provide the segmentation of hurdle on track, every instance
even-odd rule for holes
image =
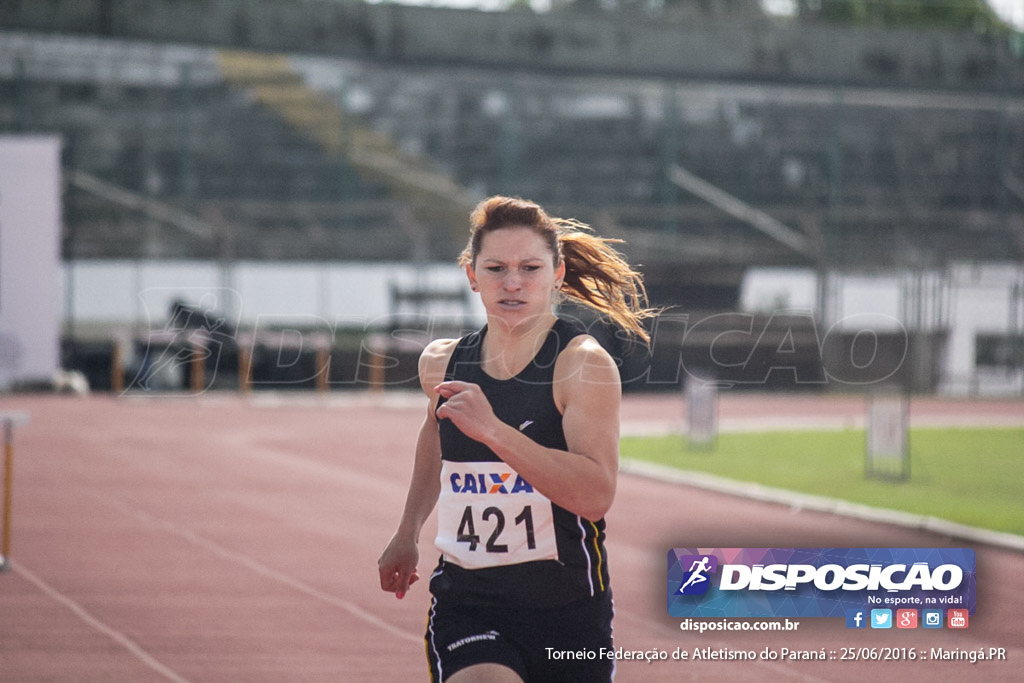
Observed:
[[[165,348],[180,349],[181,366],[188,365],[189,375],[187,390],[194,394],[201,394],[207,387],[208,376],[206,362],[211,353],[208,339],[201,336],[186,336],[181,333],[161,331],[153,333],[143,340],[146,345],[154,345],[158,352]],[[280,350],[286,348],[297,351],[304,349],[301,335],[297,343],[288,341],[282,332],[258,335],[251,332],[243,332],[237,336],[238,364],[238,390],[244,394],[251,393],[253,386],[253,351],[257,346],[264,345]],[[112,339],[110,382],[111,390],[114,394],[122,394],[132,382],[126,383],[126,371],[125,358],[136,340],[128,333],[118,333]],[[332,345],[330,337],[322,334],[311,334],[311,339],[315,354],[314,388],[324,394],[330,390],[330,372]],[[372,355],[370,365],[371,389],[383,386],[383,362]],[[149,353],[149,346],[142,354]],[[370,353],[384,353],[379,350]]]
[[[3,494],[3,505],[2,536],[0,536],[0,572],[5,572],[9,570],[10,556],[11,527],[11,519],[13,484],[13,469],[14,447],[13,443],[14,427],[29,423],[29,414],[22,412],[0,412],[0,421],[3,425],[4,441]]]

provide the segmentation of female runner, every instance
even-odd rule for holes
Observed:
[[[640,275],[603,239],[594,236],[579,222],[551,218],[536,203],[500,196],[485,200],[472,212],[470,241],[460,258],[472,290],[480,294],[488,324],[463,338],[432,341],[420,356],[419,378],[430,404],[417,441],[412,478],[400,525],[379,559],[381,588],[402,598],[418,577],[419,532],[434,507],[438,506],[437,548],[443,553],[429,583],[432,600],[425,640],[431,675],[434,681],[599,681],[613,678],[612,610],[604,520],[615,495],[618,461],[620,378],[614,360],[593,338],[555,315],[553,304],[560,295],[591,307],[648,342],[641,320],[652,315]],[[595,653],[593,660],[562,655],[583,650]]]

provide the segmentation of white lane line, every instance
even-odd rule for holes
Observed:
[[[66,607],[88,625],[121,645],[144,664],[169,680],[178,683],[189,683],[186,679],[157,660],[127,636],[99,620],[71,598],[61,593],[25,567],[12,561],[11,564],[14,572],[33,584],[49,597]]]
[[[196,546],[272,580],[290,587],[313,598],[342,609],[358,619],[378,628],[398,638],[423,645],[423,635],[402,629],[383,620],[352,602],[320,590],[301,581],[280,572],[246,555],[237,552],[220,545],[170,521],[158,519],[147,512],[128,503],[108,497],[90,493],[89,495],[107,505],[121,510],[150,525],[155,526]]]

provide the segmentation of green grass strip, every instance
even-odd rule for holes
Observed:
[[[712,450],[691,450],[685,436],[623,437],[620,448],[622,457],[644,460],[681,469],[697,471],[737,480],[938,518],[991,530],[1024,535],[1024,428],[974,428],[966,429],[913,429],[910,434],[910,477],[905,482],[865,477],[865,435],[863,430],[739,433],[720,434]]]

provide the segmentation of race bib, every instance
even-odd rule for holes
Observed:
[[[551,501],[541,494],[504,462],[457,462],[443,461],[438,513],[438,534],[434,542],[447,560],[467,569],[485,568],[539,560],[557,559],[558,555]]]

